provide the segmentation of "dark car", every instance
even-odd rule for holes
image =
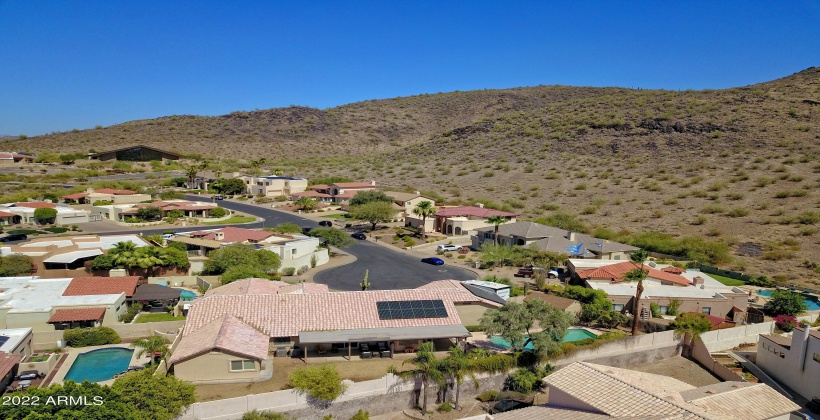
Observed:
[[[319,224],[320,226],[327,227],[332,227],[333,225],[334,224],[330,221],[320,221]]]
[[[27,239],[27,235],[19,233],[15,234],[10,234],[4,237],[0,238],[0,242],[5,242],[23,240]]]
[[[366,239],[366,235],[363,233],[353,233],[351,236],[352,238],[360,240],[364,240]]]
[[[445,263],[442,259],[434,257],[429,257],[427,258],[422,258],[421,262],[430,264],[435,265],[442,265]]]

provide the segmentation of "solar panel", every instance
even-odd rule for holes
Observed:
[[[5,336],[0,336],[0,346],[4,345],[10,338],[11,337]]]
[[[376,302],[379,318],[383,320],[396,319],[440,318],[447,317],[447,312],[442,300],[414,300],[410,301],[390,301]]]

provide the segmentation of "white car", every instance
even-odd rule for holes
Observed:
[[[452,252],[461,250],[461,246],[449,244],[444,244],[446,245],[441,245],[437,246],[436,250],[438,251],[445,252]]]

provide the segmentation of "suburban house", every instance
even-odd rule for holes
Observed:
[[[762,334],[758,342],[755,364],[767,374],[781,382],[808,400],[820,396],[820,331],[806,327],[799,327],[794,329],[791,337]]]
[[[0,204],[0,208],[3,213],[10,213],[14,215],[10,219],[15,223],[36,224],[37,222],[33,215],[37,208],[52,208],[56,210],[57,214],[53,222],[58,225],[68,225],[89,222],[89,211],[78,209],[62,205],[57,205],[49,201],[34,201],[32,202],[24,202]]]
[[[376,182],[375,180],[368,182],[352,182],[336,183],[328,185],[324,184],[320,184],[308,186],[306,191],[289,194],[294,201],[304,197],[312,198],[325,203],[344,203],[361,191],[368,191],[376,189]]]
[[[384,191],[386,196],[393,197],[396,208],[398,212],[397,219],[420,218],[412,212],[421,202],[426,201],[430,202],[432,206],[436,203],[435,199],[423,196],[418,190],[411,193],[388,191]],[[433,217],[428,217],[427,220],[428,230],[432,229]],[[421,223],[420,219],[417,223]]]
[[[493,216],[501,216],[505,218],[508,223],[515,222],[517,214],[484,208],[483,204],[480,203],[475,206],[457,207],[447,207],[439,208],[435,215],[432,230],[441,233],[448,235],[467,235],[482,227],[493,226],[486,221]],[[420,226],[421,219],[409,218],[406,221],[406,225],[416,227]]]
[[[737,323],[746,321],[748,302],[748,293],[736,287],[727,286],[699,271],[689,270],[678,274],[678,270],[663,271],[669,267],[662,267],[651,262],[643,268],[648,271],[647,278],[643,281],[644,289],[639,307],[642,313],[649,310],[651,303],[656,303],[659,307],[661,314],[666,314],[672,301],[678,301],[677,313],[692,312],[715,316]],[[570,274],[577,280],[583,281],[587,287],[606,292],[613,305],[613,310],[631,312],[634,298],[636,293],[637,282],[629,282],[625,280],[626,273],[641,266],[628,261],[617,263],[607,260],[570,259],[567,264]]]
[[[134,294],[140,277],[130,276],[128,277],[99,277],[48,279],[42,279],[35,277],[10,277],[0,278],[0,328],[32,328],[34,332],[61,330],[69,328],[98,326],[116,323],[121,315],[127,310],[126,300]]]
[[[10,225],[19,223],[22,217],[17,215],[17,214],[4,211],[0,211],[0,225]]]
[[[259,230],[255,230],[232,227],[183,233],[167,240],[169,241],[185,243],[191,260],[191,271],[202,271],[204,260],[208,253],[225,245],[236,243],[252,244],[258,249],[264,249],[276,253],[280,258],[282,264],[280,269],[293,268],[297,270],[309,268],[325,264],[329,261],[328,249],[320,247],[321,239],[303,235],[293,234],[281,234]]]
[[[536,246],[539,250],[569,255],[574,258],[588,258],[606,260],[629,260],[629,253],[638,249],[637,247],[592,237],[591,236],[532,222],[515,222],[498,225],[498,243],[511,246]],[[479,249],[484,243],[493,243],[495,235],[495,225],[476,229],[475,234],[471,236],[473,249]]]
[[[351,359],[355,348],[357,357],[368,358],[375,356],[391,357],[396,353],[411,353],[423,340],[442,339],[462,341],[471,335],[464,326],[458,311],[458,305],[485,305],[489,307],[500,307],[498,303],[477,297],[464,288],[454,287],[375,291],[279,293],[283,286],[269,288],[272,293],[266,293],[267,287],[254,285],[254,291],[240,285],[235,295],[216,292],[194,301],[191,305],[181,338],[169,361],[176,377],[197,383],[216,381],[249,381],[259,378],[264,371],[271,369],[271,356],[293,355],[308,358],[331,354]]]
[[[95,190],[89,188],[86,192],[70,194],[61,197],[65,203],[90,204],[99,201],[105,201],[114,204],[134,204],[151,200],[151,195],[147,194],[139,194],[135,191],[129,190],[118,190],[110,188],[106,188]]]
[[[93,206],[91,210],[92,216],[101,220],[125,221],[125,217],[132,217],[136,216],[140,208],[152,207],[156,207],[160,208],[162,217],[167,217],[169,212],[178,211],[185,217],[200,218],[207,218],[212,209],[219,207],[217,204],[175,199],[171,200],[161,200],[148,203],[99,205]]]
[[[266,279],[252,278],[234,281],[226,285],[210,288],[205,294],[205,296],[219,296],[258,295],[292,294],[311,293],[325,293],[329,292],[327,285],[316,283],[304,283],[292,284],[281,281],[274,281]]]
[[[576,362],[562,368],[543,379],[549,390],[549,404],[534,406],[498,414],[469,417],[470,420],[494,419],[499,420],[542,419],[597,419],[616,418],[665,419],[742,419],[747,420],[779,419],[788,420],[791,412],[801,407],[764,383],[734,382],[724,382],[698,387],[693,386],[671,377],[584,362]]]
[[[179,154],[162,150],[154,147],[143,145],[137,145],[88,155],[90,159],[103,160],[133,161],[140,162],[174,160],[178,160],[182,157]]]
[[[85,277],[92,275],[85,270],[85,263],[113,248],[120,242],[133,242],[138,248],[149,244],[136,234],[103,236],[89,235],[69,237],[43,238],[36,238],[20,244],[0,246],[0,256],[19,254],[32,258],[32,273],[42,278]]]
[[[0,152],[0,165],[12,164],[21,162],[22,161],[26,161],[30,162],[34,160],[34,156],[27,155],[18,153],[6,152]]]
[[[33,336],[31,328],[26,328],[0,329],[0,352],[7,354],[19,355],[24,359],[33,353],[31,346]]]
[[[296,193],[300,193],[306,190],[308,186],[308,180],[304,178],[300,178],[279,176],[239,176],[245,182],[248,194],[265,196],[270,197],[275,197],[282,196],[289,197]]]

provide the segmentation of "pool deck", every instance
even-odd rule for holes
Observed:
[[[110,344],[99,346],[91,346],[79,348],[66,348],[67,357],[59,368],[49,384],[63,384],[65,377],[76,360],[79,355],[94,350],[112,348],[121,348],[135,350],[129,363],[129,366],[140,365],[145,365],[151,361],[150,356],[144,355],[138,358],[137,354],[139,350],[136,350],[132,344]],[[110,380],[98,382],[100,384],[109,385],[113,384],[114,380]]]
[[[490,350],[498,352],[505,352],[509,351],[509,348],[499,346],[489,340],[488,336],[483,332],[472,332],[472,337],[467,338],[467,342],[472,346],[486,350]],[[595,335],[596,337],[604,333],[605,331],[592,328],[582,327],[571,327],[568,329],[582,329]]]

